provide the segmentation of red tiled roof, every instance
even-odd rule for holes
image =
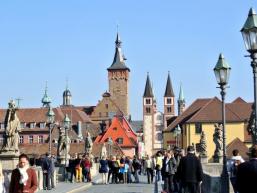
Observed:
[[[185,123],[206,122],[221,122],[222,118],[222,112],[221,106],[222,104],[220,100],[216,97],[209,99],[198,99],[194,102],[179,116],[172,122],[164,132],[167,132],[173,129],[179,124]],[[236,100],[231,103],[227,103],[226,106],[226,121],[229,122],[246,122],[250,119],[251,109],[252,103],[248,103],[243,100],[244,99],[238,98]]]
[[[243,157],[244,160],[248,160],[249,158],[250,157],[246,154],[249,152],[248,148],[239,138],[235,138],[232,142],[227,145],[227,154],[228,158],[232,157],[233,155],[232,153],[234,149],[238,149],[239,150],[239,154]]]
[[[177,126],[177,125],[182,123],[183,122],[184,122],[189,119],[203,107],[201,106],[203,106],[208,103],[211,99],[210,98],[206,98],[204,99],[198,99],[193,102],[186,110],[171,123],[164,132],[168,132]]]

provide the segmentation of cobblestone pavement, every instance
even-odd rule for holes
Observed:
[[[127,184],[113,184],[103,185],[99,183],[100,180],[96,181],[99,182],[96,184],[92,184],[94,185],[90,187],[85,190],[81,191],[81,193],[83,192],[84,193],[154,193],[154,184],[149,184],[148,185],[146,176],[140,176],[140,183],[136,184],[137,183]]]

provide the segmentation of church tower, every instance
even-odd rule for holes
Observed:
[[[166,82],[166,87],[164,95],[164,129],[168,128],[167,127],[167,120],[172,117],[175,116],[175,107],[174,100],[175,96],[173,91],[170,75],[170,73],[168,73],[167,84]]]
[[[70,106],[71,105],[71,101],[72,97],[70,90],[68,88],[68,83],[67,83],[65,91],[63,93],[63,106]]]
[[[118,32],[117,35],[115,43],[115,53],[113,62],[111,66],[107,69],[108,71],[109,88],[109,92],[111,96],[114,101],[118,106],[125,116],[129,117],[129,77],[130,69],[125,65],[125,61],[126,59],[122,53],[121,46],[121,42],[119,34]]]
[[[185,100],[183,91],[182,86],[182,84],[180,84],[180,88],[178,102],[177,100],[178,104],[178,116],[182,114],[184,112],[185,108]]]
[[[144,94],[143,97],[143,132],[145,149],[145,153],[148,155],[152,155],[153,151],[154,138],[155,134],[155,129],[154,116],[156,109],[156,102],[155,102],[152,88],[149,76],[149,74],[147,74],[147,76]]]

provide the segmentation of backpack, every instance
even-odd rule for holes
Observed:
[[[230,177],[236,177],[237,176],[238,164],[237,166],[235,161],[234,161],[230,169]]]

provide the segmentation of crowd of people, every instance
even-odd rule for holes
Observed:
[[[171,150],[158,152],[153,156],[147,156],[142,159],[138,159],[136,155],[133,158],[124,156],[112,156],[108,158],[103,155],[99,162],[99,172],[102,176],[102,183],[105,184],[111,183],[115,184],[120,183],[139,183],[139,175],[147,175],[147,182],[150,184],[154,182],[154,175],[156,181],[164,181],[163,193],[200,193],[201,185],[203,178],[203,172],[201,163],[195,153],[195,149],[192,145],[187,148],[187,152],[186,156],[181,149],[175,147]],[[227,165],[229,177],[235,193],[255,193],[256,191],[255,182],[257,178],[257,147],[250,148],[250,160],[245,162],[239,154],[239,151],[235,149],[233,152],[233,156],[228,160]],[[9,180],[7,175],[4,175],[2,166],[0,161],[0,193],[34,193],[38,187],[37,175],[35,169],[30,166],[28,156],[22,153],[19,157],[19,161],[17,166],[12,172],[10,180]],[[92,167],[92,161],[89,156],[86,154],[83,156],[76,155],[70,159],[69,164],[66,168],[70,175],[66,177],[71,181],[69,182],[74,182],[74,176],[76,182],[90,182],[91,180],[90,168]],[[53,181],[54,162],[56,161],[53,156],[46,154],[38,163],[42,167],[44,183],[44,189],[51,189],[56,187]]]

